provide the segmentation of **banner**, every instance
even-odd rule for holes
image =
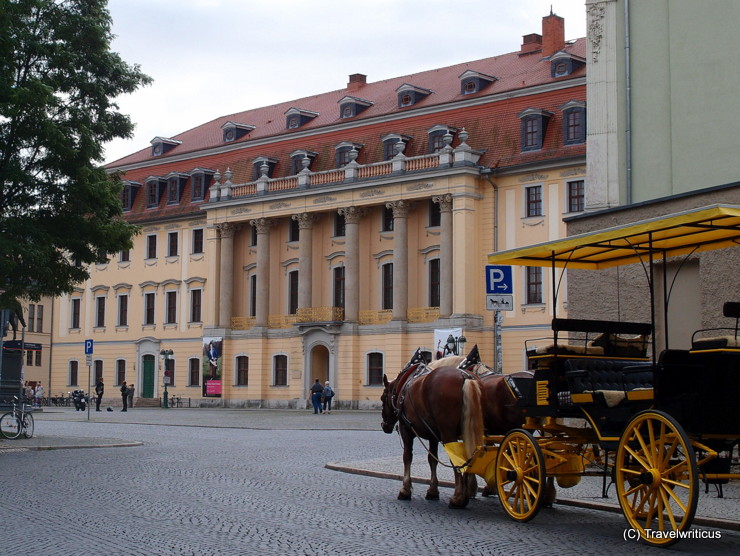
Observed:
[[[203,378],[203,396],[220,397],[222,390],[222,351],[223,339],[220,337],[203,337],[203,344],[202,370]]]
[[[434,347],[433,358],[434,360],[453,355],[464,355],[462,354],[454,353],[454,349],[452,353],[447,346],[447,338],[451,335],[455,338],[461,337],[463,328],[459,327],[460,328],[440,329],[434,329]]]

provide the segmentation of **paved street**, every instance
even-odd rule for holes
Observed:
[[[396,501],[399,481],[328,469],[328,463],[351,466],[353,462],[398,461],[396,472],[401,472],[399,439],[379,431],[379,415],[369,412],[341,412],[318,416],[302,411],[171,410],[145,409],[121,412],[82,414],[72,410],[51,408],[36,414],[37,439],[0,442],[0,488],[5,495],[0,500],[0,554],[80,555],[89,552],[101,554],[340,554],[363,555],[398,554],[597,554],[612,553],[657,554],[656,550],[624,539],[625,522],[620,514],[558,505],[542,512],[529,524],[514,523],[505,516],[496,499],[476,498],[465,511],[446,508],[452,489],[444,488],[439,503],[423,500],[425,486],[417,484],[412,502]],[[740,532],[695,525],[699,529],[721,534],[721,539],[684,540],[662,553],[739,553]],[[17,448],[108,445],[140,442],[130,447],[24,450]],[[736,511],[739,503],[734,495],[721,501]]]

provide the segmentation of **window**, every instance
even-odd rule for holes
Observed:
[[[393,308],[393,263],[387,263],[382,266],[382,310],[388,310]]]
[[[127,249],[122,251],[119,254],[119,262],[123,263],[125,262],[129,262],[130,260],[130,251],[131,250]]]
[[[267,170],[266,177],[268,178],[272,178],[277,163],[277,159],[261,156],[254,159],[253,164],[253,180],[257,180],[262,176],[263,166],[266,166]]]
[[[354,117],[373,105],[372,101],[350,96],[345,96],[339,101],[340,107],[340,118],[344,119]]]
[[[429,262],[429,307],[440,307],[440,259],[431,259]]]
[[[249,300],[250,298],[249,307],[249,316],[252,317],[256,316],[256,309],[257,287],[257,276],[253,273],[249,278]]]
[[[428,205],[428,210],[429,214],[428,225],[430,227],[436,227],[440,226],[441,222],[441,207],[440,203],[433,202],[432,200],[429,200]]]
[[[122,294],[118,296],[118,313],[117,326],[128,326],[128,302],[129,298],[128,294]]]
[[[292,107],[284,113],[286,117],[286,129],[296,129],[311,121],[311,120],[319,115],[319,113]]]
[[[542,216],[542,186],[532,186],[526,188],[526,210],[525,215],[528,217]]]
[[[298,306],[298,294],[299,274],[297,270],[288,273],[288,314],[296,314]]]
[[[395,157],[397,153],[396,150],[396,145],[399,141],[395,139],[390,139],[383,142],[383,147],[384,151],[383,160],[390,160]]]
[[[78,361],[69,361],[68,378],[68,385],[72,386],[76,386],[78,383]]]
[[[179,177],[173,176],[168,178],[167,185],[167,200],[168,204],[177,204],[179,201]]]
[[[156,208],[159,204],[159,180],[152,180],[146,183],[147,202],[146,204],[147,208]]]
[[[526,267],[526,304],[543,304],[543,292],[542,271],[542,267]]]
[[[222,126],[223,134],[223,142],[231,142],[239,139],[256,128],[254,126],[246,124],[241,124],[229,121]]]
[[[94,374],[93,381],[96,385],[103,376],[103,361],[99,359],[94,361]]]
[[[251,226],[250,239],[250,243],[249,245],[254,248],[257,244],[257,237],[258,235],[256,226]]]
[[[431,90],[405,83],[396,89],[397,97],[397,103],[399,108],[411,106],[422,100],[432,92]]]
[[[522,123],[524,130],[524,135],[523,150],[539,149],[541,144],[540,141],[540,122],[539,118],[531,117],[524,120]]]
[[[124,211],[129,211],[132,206],[132,200],[133,198],[131,184],[124,184],[123,188],[121,192],[121,199],[122,207]]]
[[[191,200],[195,201],[203,199],[204,195],[205,187],[205,175],[201,173],[193,174],[191,180]]]
[[[32,332],[34,331],[35,321],[35,305],[33,304],[29,304],[28,311],[28,321],[27,323],[29,331]]]
[[[179,232],[168,232],[168,238],[167,257],[173,257],[178,256],[179,250]]]
[[[26,350],[26,366],[32,366],[33,364],[33,351],[29,350]]]
[[[200,370],[202,362],[201,359],[195,358],[191,358],[189,361],[189,386],[199,386],[200,382]]]
[[[568,182],[568,212],[581,212],[585,210],[584,184],[584,180],[573,181]]]
[[[299,241],[300,233],[299,222],[291,218],[289,221],[288,240],[290,242],[295,242]]]
[[[175,324],[177,321],[176,315],[177,315],[177,291],[167,291],[165,294],[166,313],[165,324]]]
[[[190,293],[190,322],[195,323],[202,322],[202,289],[193,289]]]
[[[576,106],[563,111],[563,136],[565,145],[581,144],[585,142],[586,136],[585,107]]]
[[[381,386],[383,383],[384,368],[383,370],[383,353],[373,352],[367,354],[368,380],[368,386]]]
[[[144,294],[144,325],[153,325],[155,317],[155,293],[151,292]]]
[[[342,267],[335,267],[333,271],[333,306],[344,308],[345,306],[345,267],[341,266]]]
[[[334,237],[344,237],[346,233],[346,219],[344,214],[336,213],[334,217]]]
[[[498,80],[496,77],[478,72],[473,70],[468,70],[458,77],[461,79],[461,94],[465,95],[479,92]]]
[[[147,238],[147,250],[146,259],[157,259],[157,235],[148,235]]]
[[[105,327],[105,310],[106,298],[102,296],[98,296],[95,300],[96,306],[95,327],[100,328]]]
[[[236,378],[235,376],[237,386],[248,386],[248,375],[249,361],[248,357],[244,356],[238,356],[236,359]]]
[[[350,156],[350,152],[352,151],[352,147],[344,147],[336,150],[336,167],[339,168],[343,167],[349,163],[351,159]]]
[[[36,305],[36,332],[40,333],[43,332],[43,315],[44,309],[43,305]]]
[[[41,366],[42,363],[41,358],[41,351],[35,351],[35,365],[37,366]]]
[[[191,254],[200,254],[204,252],[204,230],[201,228],[192,230],[192,245]]]
[[[446,133],[445,131],[440,131],[429,134],[429,154],[434,153],[439,151],[445,146],[444,137]]]
[[[75,329],[80,329],[80,320],[81,298],[75,298],[71,300],[71,313],[70,328]]]
[[[381,231],[386,232],[390,232],[394,230],[393,210],[389,207],[385,206],[384,205],[382,214]]]
[[[518,114],[521,121],[521,137],[522,151],[542,150],[543,144],[549,119],[553,114],[544,110],[530,108]]]
[[[115,385],[120,386],[126,379],[126,364],[125,360],[121,359],[117,359],[115,363],[116,372],[115,379]]]
[[[273,359],[274,386],[287,386],[287,355],[276,355]]]

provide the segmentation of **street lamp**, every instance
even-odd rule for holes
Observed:
[[[459,337],[455,337],[450,333],[446,342],[446,349],[447,353],[454,355],[460,355],[464,350],[464,346],[467,341],[466,337],[462,333]]]
[[[163,360],[163,369],[164,367],[163,376],[163,383],[164,387],[163,400],[163,407],[168,409],[168,394],[167,387],[170,382],[170,372],[168,368],[168,362],[174,353],[172,349],[164,350],[164,349],[160,351],[160,355]]]

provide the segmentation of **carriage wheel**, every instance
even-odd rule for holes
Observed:
[[[627,425],[618,445],[615,464],[617,493],[623,513],[631,528],[638,531],[641,538],[650,544],[668,547],[679,539],[675,532],[686,530],[690,527],[696,510],[698,497],[698,477],[695,455],[690,441],[681,426],[669,415],[661,411],[647,410],[636,415]]]
[[[505,436],[500,446],[496,463],[496,481],[499,498],[503,508],[512,519],[521,522],[527,522],[536,516],[542,504],[546,476],[544,459],[541,449],[530,432],[522,429],[515,429]]]

